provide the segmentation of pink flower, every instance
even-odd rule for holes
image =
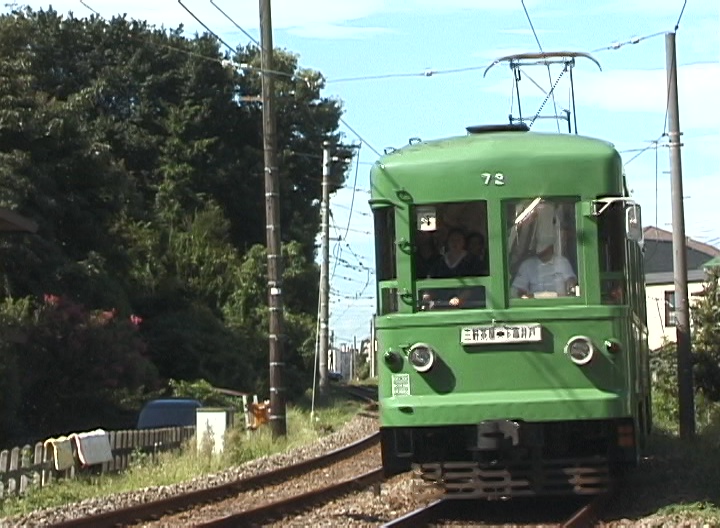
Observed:
[[[142,323],[143,319],[140,317],[133,314],[133,315],[130,316],[130,319],[131,323],[137,327],[138,326]]]
[[[47,304],[52,305],[54,306],[59,304],[60,300],[58,296],[50,294],[44,294],[44,302]]]

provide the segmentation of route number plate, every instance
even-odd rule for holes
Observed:
[[[462,329],[460,341],[462,345],[488,344],[526,343],[527,342],[538,342],[542,340],[541,324],[533,323],[535,324],[503,325],[493,325],[482,326],[466,327]]]

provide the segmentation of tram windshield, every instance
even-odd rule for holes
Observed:
[[[428,204],[415,207],[415,212],[413,268],[415,280],[481,277],[489,275],[487,205],[485,200]],[[485,286],[468,286],[460,288],[439,286],[419,289],[419,306],[421,310],[436,309],[485,308]]]
[[[511,298],[553,298],[573,296],[579,296],[577,257],[577,239],[575,213],[576,199],[538,197],[534,199],[510,201],[506,205],[505,215],[508,238],[508,262],[511,280]]]

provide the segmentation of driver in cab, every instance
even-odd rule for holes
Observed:
[[[570,292],[577,284],[577,278],[568,259],[561,255],[554,254],[554,248],[555,240],[553,235],[543,235],[536,240],[536,254],[523,261],[512,284],[514,296],[522,298],[568,296]]]

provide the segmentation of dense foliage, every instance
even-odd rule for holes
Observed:
[[[233,57],[221,54],[217,42],[208,36],[184,37],[181,30],[159,30],[138,21],[66,18],[51,10],[34,12],[29,8],[0,17],[0,204],[35,220],[40,227],[36,235],[5,235],[0,241],[0,297],[6,301],[0,314],[8,331],[2,338],[0,403],[2,410],[0,442],[20,433],[37,437],[86,425],[114,427],[122,410],[168,385],[166,380],[198,380],[238,390],[267,394],[267,305],[263,160],[260,105],[242,98],[260,93],[259,52],[255,47],[239,48]],[[320,146],[323,140],[339,140],[340,103],[320,96],[324,81],[318,72],[299,69],[295,55],[279,50],[275,55],[279,155],[286,314],[286,349],[290,395],[308,385],[318,291],[314,241],[319,226]],[[340,163],[332,170],[333,190],[343,184],[346,166]],[[112,313],[110,323],[95,323],[98,313]],[[251,65],[244,69],[229,67],[222,60]]]
[[[704,290],[691,302],[693,379],[696,395],[695,406],[699,424],[710,423],[710,415],[717,412],[717,404],[720,400],[720,268],[708,269]],[[674,343],[668,343],[652,353],[653,386],[655,394],[654,411],[661,421],[676,424],[678,420],[677,351]]]

